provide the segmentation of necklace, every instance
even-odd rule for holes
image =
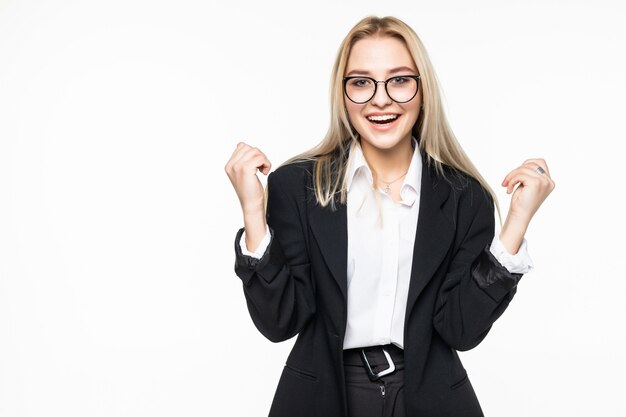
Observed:
[[[390,194],[391,190],[391,189],[390,185],[397,181],[403,177],[408,173],[408,169],[404,174],[394,180],[390,182],[382,181],[382,180],[380,181],[387,185],[385,185],[384,191],[386,194]]]

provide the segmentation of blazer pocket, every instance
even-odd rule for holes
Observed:
[[[285,370],[294,375],[303,379],[314,382],[317,382],[318,379],[317,376],[310,372],[306,371],[296,368],[291,365],[287,364],[285,364]]]

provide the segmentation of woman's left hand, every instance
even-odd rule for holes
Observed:
[[[507,174],[501,185],[507,188],[507,194],[512,194],[509,211],[500,235],[500,240],[511,254],[515,254],[518,250],[530,221],[540,206],[554,188],[555,184],[551,177],[547,164],[544,159],[537,158],[535,159],[528,159],[520,166]],[[519,187],[515,188],[518,183]]]
[[[547,164],[544,159],[539,158],[535,159],[528,159],[519,167],[508,173],[501,185],[507,187],[507,194],[512,194],[509,212],[509,216],[530,221],[530,220],[543,202],[555,187],[555,183],[551,178]],[[517,184],[520,185],[514,189]]]

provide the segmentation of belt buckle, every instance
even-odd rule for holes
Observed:
[[[395,371],[395,365],[390,355],[385,348],[381,348],[389,365],[388,368],[381,371],[377,373],[374,373],[370,365],[366,355],[364,349],[360,350],[362,360],[365,366],[367,375],[372,382],[375,382],[383,376],[387,375]]]

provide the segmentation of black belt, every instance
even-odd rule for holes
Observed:
[[[376,381],[383,376],[388,375],[396,371],[404,368],[404,353],[402,349],[392,344],[386,344],[388,345],[369,346],[370,347],[349,349],[343,351],[344,361],[344,365],[351,366],[359,366],[364,368],[367,375],[372,382]]]

